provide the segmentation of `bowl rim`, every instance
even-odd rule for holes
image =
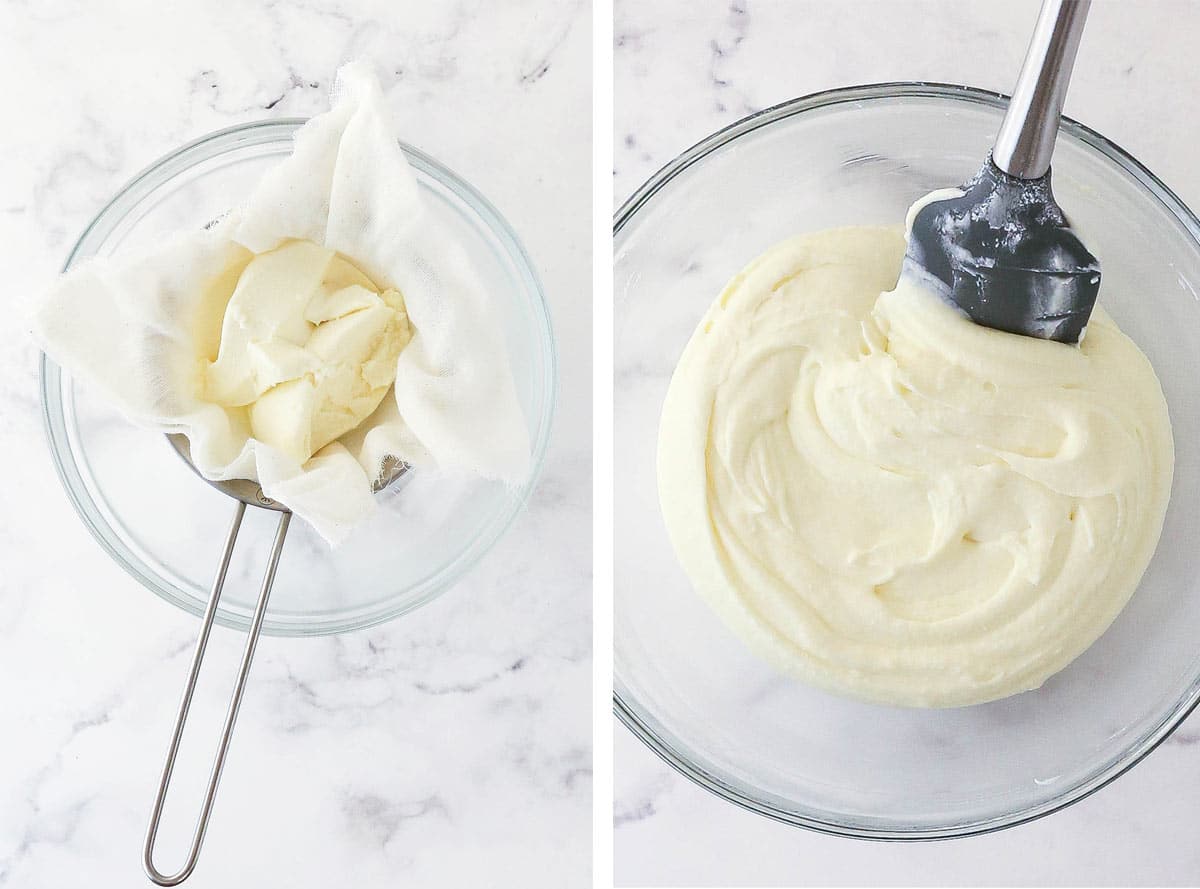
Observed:
[[[354,609],[339,615],[323,613],[306,620],[274,618],[268,613],[262,633],[286,637],[328,635],[376,626],[423,606],[450,589],[488,553],[521,513],[542,474],[557,404],[558,358],[549,303],[532,259],[512,226],[480,191],[440,161],[408,143],[398,140],[409,163],[462,201],[494,237],[513,268],[528,299],[542,350],[542,378],[538,397],[542,406],[532,440],[530,471],[521,485],[511,491],[500,509],[484,523],[459,556],[416,584],[424,588],[419,594],[397,602],[397,595],[370,607]],[[41,350],[39,354],[39,381],[42,424],[56,472],[78,516],[102,549],[130,575],[167,602],[197,617],[203,616],[205,602],[180,590],[114,537],[111,527],[88,490],[70,444],[62,395],[62,369]],[[293,117],[251,121],[215,130],[175,148],[144,167],[121,186],[87,224],[68,253],[62,271],[67,272],[105,224],[117,225],[142,199],[191,167],[246,147],[288,143],[308,119]],[[242,631],[250,626],[250,613],[219,606],[216,623]]]
[[[690,753],[686,745],[637,703],[633,695],[625,688],[613,669],[613,713],[629,731],[675,771],[727,802],[776,821],[830,835],[875,841],[912,842],[952,839],[991,833],[1031,822],[1066,808],[1099,791],[1133,768],[1168,738],[1200,704],[1200,675],[1194,678],[1190,687],[1159,723],[1105,765],[1045,802],[998,816],[917,828],[884,828],[852,823],[775,798],[774,803],[744,790]],[[683,171],[735,140],[766,126],[810,111],[855,102],[918,98],[949,100],[1002,110],[1011,98],[1007,94],[965,85],[928,81],[891,81],[833,88],[794,98],[741,118],[697,142],[656,171],[623,202],[613,216],[614,254],[619,233],[654,195]],[[1169,187],[1125,149],[1084,124],[1063,115],[1060,129],[1122,167],[1186,229],[1200,249],[1200,219]]]

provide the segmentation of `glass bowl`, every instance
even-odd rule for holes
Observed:
[[[729,279],[766,248],[799,232],[852,224],[900,224],[911,201],[934,188],[964,182],[982,165],[1002,117],[1005,97],[965,87],[929,84],[887,84],[841,89],[795,100],[740,121],[685,152],[634,193],[615,217],[615,650],[615,713],[639,738],[684,775],[731,802],[782,821],[835,834],[878,839],[930,839],[980,833],[1030,820],[1083,798],[1131,767],[1185,719],[1200,697],[1200,554],[1194,538],[1200,523],[1200,450],[1188,446],[1200,436],[1200,392],[1193,367],[1200,347],[1200,223],[1182,202],[1130,155],[1084,126],[1065,119],[1053,166],[1056,196],[1104,267],[1101,302],[1153,361],[1166,394],[1179,447],[1171,502],[1158,550],[1130,604],[1100,641],[1040,689],[990,704],[947,710],[890,708],[833,697],[783,677],[749,651],[694,594],[671,549],[656,500],[655,450],[660,409],[674,365],[698,320]]]
[[[303,522],[292,523],[263,630],[278,635],[311,635],[341,632],[380,623],[426,603],[452,585],[494,544],[525,504],[541,468],[548,441],[555,398],[556,360],[548,309],[530,259],[504,219],[474,188],[429,156],[403,144],[429,207],[459,238],[485,280],[491,283],[533,449],[530,474],[519,486],[412,470],[378,496],[383,509],[343,545],[333,551]],[[55,464],[74,506],[101,545],[136,579],[166,600],[194,614],[201,614],[235,503],[195,476],[161,435],[132,426],[89,389],[43,356],[41,377],[44,417]],[[65,271],[91,257],[156,243],[169,233],[201,227],[239,203],[264,172],[292,151],[292,135],[304,121],[294,119],[249,123],[210,134],[160,159],[122,188],[86,229],[67,260]],[[268,510],[250,509],[216,620],[227,626],[246,629],[272,537],[275,516]]]

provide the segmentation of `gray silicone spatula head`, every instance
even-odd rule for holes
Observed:
[[[912,214],[904,272],[930,284],[978,324],[1018,334],[1069,343],[1081,340],[1097,298],[1100,282],[1100,264],[1071,229],[1051,190],[1050,162],[1069,79],[1090,0],[1045,0],[1019,79],[992,152],[979,173],[954,196],[931,199]]]

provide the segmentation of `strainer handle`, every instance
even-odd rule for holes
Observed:
[[[153,863],[154,846],[160,823],[162,812],[191,703],[228,570],[246,508],[245,503],[239,502],[227,539],[203,618],[190,669],[175,722],[173,735],[162,774],[146,838],[143,855],[143,866],[150,879],[159,886],[176,886],[188,878],[194,870],[203,840],[259,636],[291,516],[291,512],[282,512],[241,660],[241,664],[226,715],[223,730],[211,771],[201,811],[196,824],[188,856],[181,869],[171,875],[161,873]]]

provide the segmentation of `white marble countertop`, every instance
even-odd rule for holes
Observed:
[[[1032,824],[981,838],[915,845],[869,843],[828,837],[774,823],[719,800],[672,772],[620,725],[615,726],[615,870],[618,886],[960,885],[1195,885],[1200,878],[1200,851],[1195,826],[1200,807],[1200,716],[1195,716],[1127,776],[1075,806]],[[1038,7],[1035,0],[998,4],[898,0],[842,3],[752,0],[658,1],[616,0],[614,197],[618,204],[646,178],[688,146],[734,120],[792,97],[842,85],[895,80],[962,82],[1001,91],[1010,90]],[[1066,111],[1131,151],[1193,207],[1200,206],[1200,173],[1194,150],[1200,131],[1200,76],[1192,60],[1200,26],[1200,4],[1192,2],[1108,2],[1094,4]]]
[[[339,637],[262,640],[199,868],[187,885],[200,887],[564,887],[590,884],[590,341],[590,8],[577,0],[405,4],[403,13],[368,1],[152,4],[27,3],[0,0],[0,77],[7,86],[6,121],[0,129],[0,246],[5,279],[0,305],[7,313],[48,284],[84,225],[124,180],[171,148],[217,128],[260,118],[310,115],[326,108],[333,71],[351,57],[376,61],[406,138],[479,186],[510,220],[534,258],[550,300],[561,353],[561,399],[546,472],[527,512],[466,580],[431,605],[386,626]],[[142,589],[101,551],[70,507],[47,454],[38,401],[36,351],[11,317],[0,332],[0,620],[0,888],[148,886],[139,866],[142,837],[198,622]],[[222,713],[241,637],[219,629],[210,647],[211,681],[201,684],[192,724],[215,727]],[[206,769],[213,731],[198,730],[192,769]],[[183,823],[165,839],[178,854]]]

